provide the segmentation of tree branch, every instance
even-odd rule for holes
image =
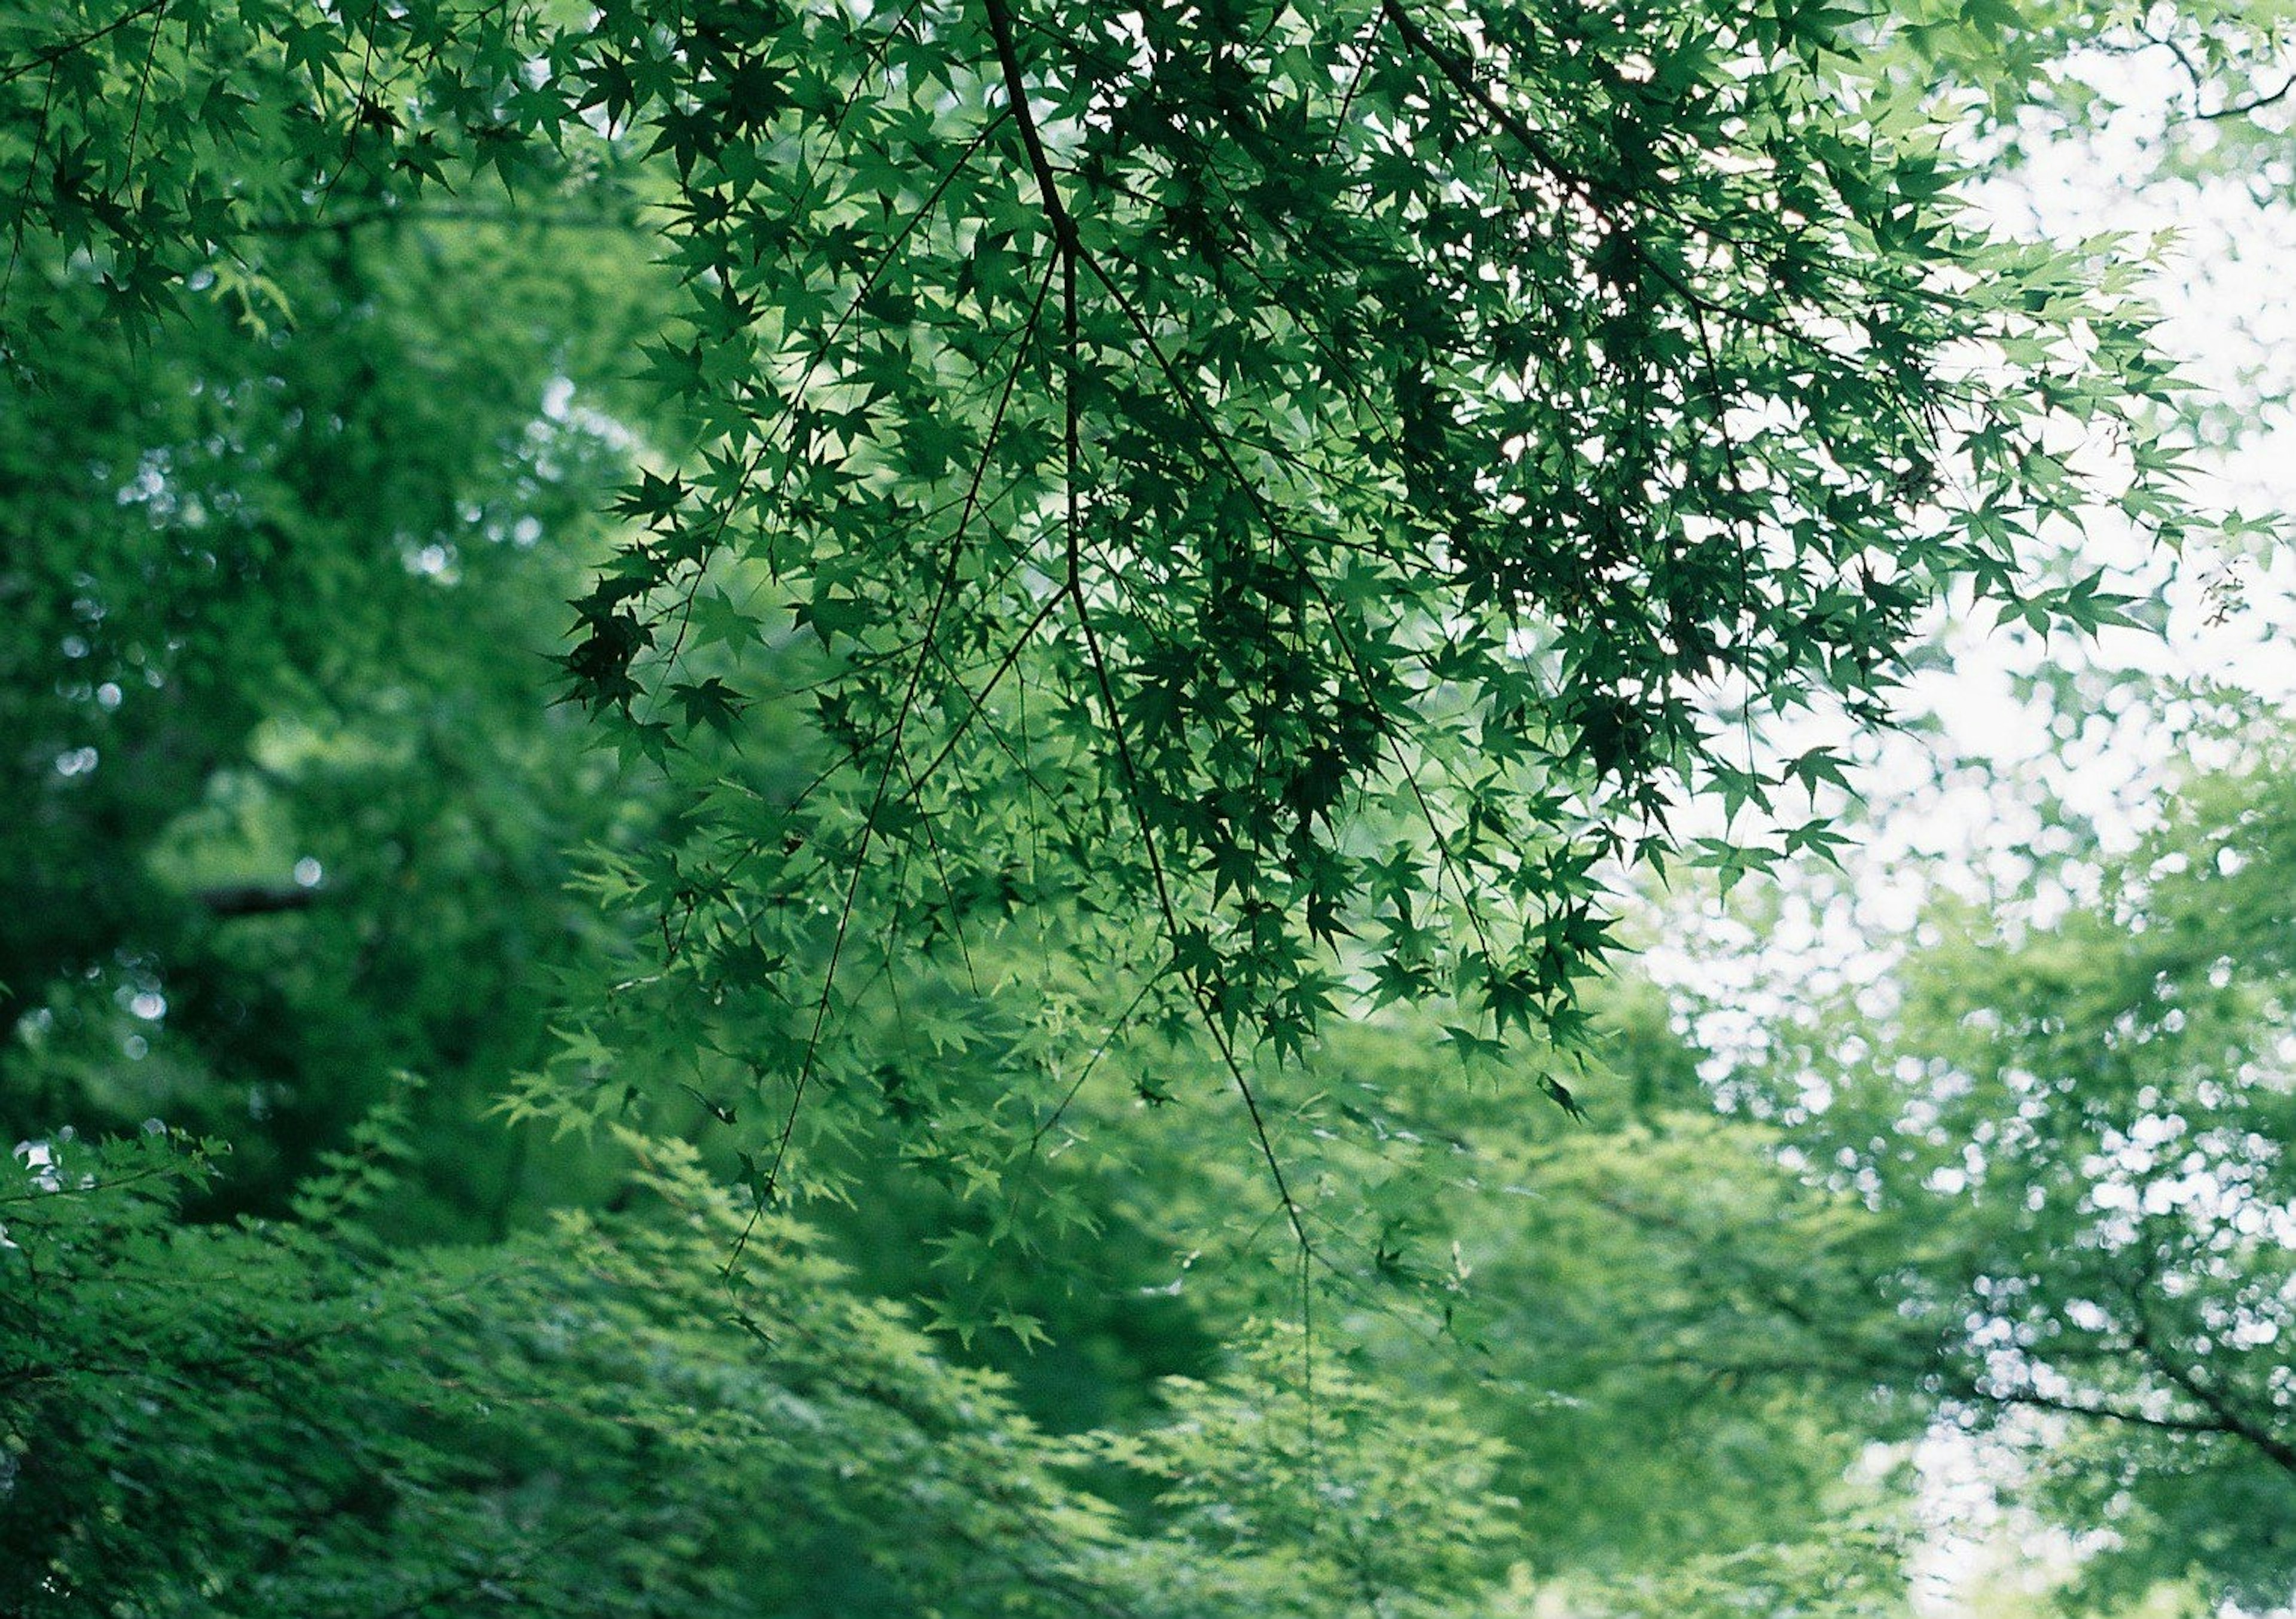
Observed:
[[[198,890],[193,898],[217,920],[300,911],[312,907],[323,895],[318,887],[296,884],[244,883],[216,886]]]
[[[2134,1324],[2131,1334],[2132,1345],[2163,1378],[2211,1415],[2211,1429],[2244,1441],[2284,1470],[2296,1476],[2296,1447],[2234,1404],[2221,1389],[2204,1382],[2188,1367],[2169,1357],[2156,1338],[2140,1301],[2132,1296]]]
[[[1056,176],[1028,99],[1014,38],[1012,15],[1006,0],[983,0],[1008,99],[1039,192],[1046,217],[1063,256],[1073,261],[1080,250],[1075,224],[1061,197]]]
[[[29,72],[63,59],[155,12],[164,10],[169,0],[146,0],[111,22],[37,53],[0,71],[0,86],[4,86]]]
[[[2201,121],[2215,121],[2245,116],[2265,108],[2282,102],[2296,91],[2296,75],[2292,75],[2277,90],[2254,96],[2245,101],[2228,104],[2211,111],[2195,112],[2194,117]]]

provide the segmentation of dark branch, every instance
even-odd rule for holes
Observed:
[[[493,224],[513,227],[570,231],[627,232],[636,228],[636,219],[616,213],[531,209],[466,204],[425,203],[415,206],[381,206],[305,218],[268,218],[251,221],[244,227],[249,235],[291,236],[331,233],[343,234],[373,225],[452,223]]]
[[[1011,12],[1004,0],[984,0],[1007,95],[1041,199],[1047,221],[1064,256],[1072,261],[1079,249],[1075,224],[1060,196],[1056,176],[1027,99],[1026,86],[1015,45]]]
[[[2136,1321],[2131,1335],[2133,1345],[2164,1378],[2208,1412],[2214,1429],[2243,1441],[2284,1471],[2296,1475],[2296,1446],[2235,1404],[2222,1388],[2212,1386],[2166,1352],[2154,1336],[2141,1301],[2131,1295]]]
[[[139,20],[162,10],[169,0],[145,0],[140,4],[111,22],[39,52],[0,71],[0,86],[4,86],[22,76],[85,49]]]
[[[2245,116],[2284,101],[2296,91],[2296,75],[2292,75],[2277,90],[2225,106],[2215,110],[2196,113],[2195,117],[2202,121],[2213,121]]]
[[[249,883],[215,886],[197,891],[196,902],[218,920],[280,913],[310,909],[321,896],[320,888],[296,884]]]

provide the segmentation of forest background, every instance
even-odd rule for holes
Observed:
[[[0,9],[0,1610],[29,1615],[2268,1613],[2296,1596],[2290,750],[2268,649],[2283,606],[2270,518],[2228,514],[2209,483],[2284,411],[2267,290],[2250,336],[2156,322],[2214,218],[2267,241],[2291,187],[2286,7],[2021,4],[1108,7],[181,3]],[[2020,220],[2016,188],[2100,141],[2138,206],[2194,222],[2182,249]],[[1950,1474],[1983,1509],[1942,1525]]]

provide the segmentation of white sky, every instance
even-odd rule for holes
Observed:
[[[2107,230],[2167,245],[2151,290],[2166,319],[2159,338],[2210,398],[2249,413],[2243,442],[2202,457],[2201,503],[2268,519],[2296,511],[2296,426],[2285,406],[2254,410],[2253,401],[2296,392],[2296,210],[2259,198],[2264,180],[2285,192],[2288,175],[2232,175],[2204,184],[2175,177],[2142,180],[2166,120],[2189,108],[2189,85],[2165,53],[2081,64],[2093,83],[2107,84],[2126,110],[2107,126],[2037,145],[2023,170],[1988,188],[1981,200],[2007,230],[2062,241]],[[2167,584],[2170,613],[2165,639],[2112,633],[2094,650],[2097,662],[2245,689],[2286,707],[2296,694],[2296,568],[2286,554],[2259,559],[2197,550],[2171,568],[2147,555],[2143,537],[2106,528],[2086,536],[2090,558]],[[2113,841],[2139,830],[2159,784],[2177,767],[2175,736],[2153,720],[2091,722],[2059,761],[2040,760],[2052,741],[2010,701],[2005,648],[1963,634],[1954,671],[1924,691],[1943,723],[1950,751],[2039,765],[2054,789]],[[1934,1535],[1919,1561],[1916,1609],[1941,1619],[1987,1613],[1988,1590],[2038,1589],[2067,1566],[2077,1554],[2068,1539],[2006,1520],[1985,1485],[2014,1459],[1942,1433],[1923,1443],[1918,1459]],[[1981,858],[2001,833],[2001,807],[1972,786],[1956,814],[1882,835],[1942,855],[1956,846]],[[2238,609],[2226,612],[2226,586],[2236,582]]]
[[[1740,920],[1744,909],[1714,901],[1677,909],[1678,931],[1645,962],[1656,974],[1734,1008],[1701,1024],[1701,1038],[1726,1051],[1780,1009],[1763,984],[1783,974],[1811,991],[1880,976],[1915,928],[1926,894],[1972,873],[2014,879],[2014,847],[2042,830],[2043,815],[2005,781],[2038,783],[2095,823],[2108,846],[2134,838],[2178,765],[2175,731],[2155,715],[2112,711],[2065,723],[2072,736],[2051,736],[2046,713],[2016,697],[2017,679],[2044,656],[2239,688],[2296,710],[2296,557],[2256,558],[2204,545],[2173,563],[2124,525],[2100,525],[2080,539],[2088,560],[2129,573],[2131,590],[2165,585],[2169,611],[2166,637],[2110,631],[2093,649],[2044,648],[1964,624],[1944,633],[1945,666],[1916,678],[1906,695],[1938,722],[1933,734],[1866,740],[1860,749],[1873,814],[1845,881],[1786,883],[1764,928]],[[2296,512],[2296,412],[2255,400],[2296,397],[2296,209],[2259,200],[2258,179],[2291,192],[2289,172],[2210,180],[2144,179],[2166,119],[2189,109],[2189,84],[2165,54],[2082,61],[2076,70],[2110,89],[2126,110],[2106,127],[2036,144],[2023,168],[1984,187],[1978,202],[2008,233],[2068,243],[2104,231],[2127,234],[2133,252],[2166,239],[2150,290],[2166,317],[2158,337],[2209,397],[2251,416],[2241,443],[2200,457],[2199,504],[2265,518]],[[2006,1451],[1939,1432],[1916,1449],[1931,1538],[1916,1560],[1915,1611],[1934,1619],[1979,1619],[2013,1592],[2047,1584],[2077,1555],[2070,1540],[2005,1517],[1987,1484],[2014,1463]],[[2006,777],[1967,770],[1939,784],[1939,763],[1972,760],[2004,766]]]

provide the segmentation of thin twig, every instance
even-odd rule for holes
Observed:
[[[146,0],[114,21],[44,50],[5,70],[0,70],[0,86],[4,86],[29,72],[55,62],[98,42],[144,17],[164,10],[170,0]]]

